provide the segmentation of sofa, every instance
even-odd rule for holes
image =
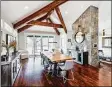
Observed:
[[[28,51],[24,50],[19,50],[20,53],[21,51],[21,59],[24,59],[29,58],[29,54]]]

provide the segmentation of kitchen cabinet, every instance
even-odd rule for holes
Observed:
[[[21,67],[20,57],[20,53],[17,53],[16,55],[12,57],[10,61],[1,62],[1,85],[4,86],[12,86],[14,82],[16,79]]]

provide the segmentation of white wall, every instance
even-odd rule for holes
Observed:
[[[72,31],[68,31],[67,34],[67,49],[70,49],[72,45],[71,44],[72,41],[73,43],[72,38],[73,32]],[[71,39],[71,42],[68,42],[68,39]]]
[[[61,32],[61,34],[60,34],[60,48],[63,49],[64,53],[66,53],[67,52],[67,49],[71,49],[71,46],[73,46],[71,45],[71,42],[72,42],[72,34],[73,32],[72,31],[68,31],[67,34],[65,32]],[[71,42],[68,42],[68,39],[71,39]],[[63,45],[62,43],[64,43]],[[62,40],[63,39],[63,40]],[[63,42],[62,42],[63,41]]]
[[[5,12],[1,12],[1,19],[3,19],[9,26],[13,28],[12,24],[9,20],[5,15],[8,15],[3,13]]]
[[[63,50],[64,53],[66,53],[67,47],[66,48],[67,44],[67,34],[66,34],[63,32],[61,32],[60,35],[60,47],[59,48]]]
[[[55,35],[55,42],[57,42],[56,46],[54,47],[59,48],[60,48],[60,36],[59,35]]]
[[[26,43],[25,38],[24,32],[22,32],[18,34],[18,49],[21,50],[25,50],[26,49],[25,46],[25,41]]]
[[[17,45],[16,49],[18,50],[18,37],[17,30],[14,30],[13,27],[12,23],[8,20],[6,16],[2,13],[1,15],[1,19],[3,24],[1,28],[2,32],[2,35],[1,40],[5,41],[6,43],[6,34],[12,35],[12,36],[16,37]],[[2,48],[2,50],[1,54],[5,55],[6,53],[6,49],[4,48]],[[7,23],[7,28],[6,26]]]
[[[102,32],[104,28],[105,30],[106,37],[107,36],[111,36],[111,1],[102,1],[99,6],[99,49],[103,50],[104,51],[104,55],[107,56],[111,56],[111,48],[102,48]]]

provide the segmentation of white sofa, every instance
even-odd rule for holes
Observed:
[[[25,59],[30,57],[29,56],[28,51],[24,50],[19,50],[20,53],[21,51],[21,59]]]

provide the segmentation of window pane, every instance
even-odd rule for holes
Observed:
[[[49,36],[49,49],[51,52],[53,48],[54,49],[55,44],[54,43],[54,37],[53,36]]]
[[[49,38],[49,42],[54,42],[54,38],[52,37],[53,38]]]
[[[48,50],[48,36],[42,36],[42,38],[43,50]]]
[[[34,35],[28,35],[27,38],[27,50],[29,53],[29,55],[33,54],[34,50],[33,52],[34,48],[33,49],[34,46],[33,39],[34,41],[33,36]]]

